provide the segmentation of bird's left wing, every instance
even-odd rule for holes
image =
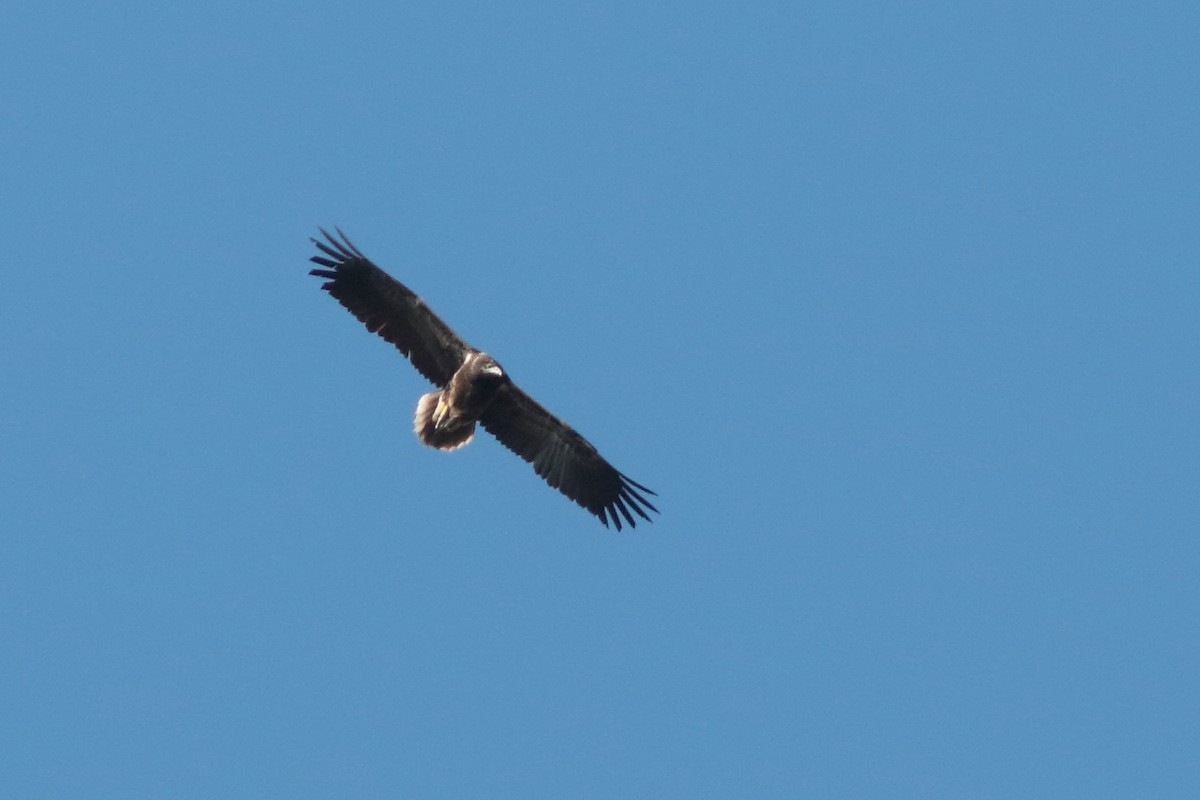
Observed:
[[[321,229],[326,241],[311,239],[323,255],[315,255],[309,260],[327,269],[312,269],[309,274],[328,279],[323,287],[372,332],[394,345],[429,380],[438,386],[444,386],[459,368],[470,349],[466,342],[428,308],[421,298],[372,263],[349,241],[341,230],[335,228],[336,237]]]
[[[631,511],[646,520],[651,520],[645,510],[658,511],[642,493],[654,495],[652,491],[622,474],[604,459],[591,444],[567,424],[550,413],[515,385],[508,383],[500,390],[480,419],[481,424],[506,447],[531,464],[536,472],[551,486],[599,518],[606,527],[611,521],[619,531],[622,527],[621,516],[632,527],[636,527],[636,521]]]

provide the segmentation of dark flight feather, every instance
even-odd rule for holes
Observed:
[[[619,472],[606,461],[591,444],[566,423],[551,414],[514,384],[509,384],[500,391],[480,419],[482,426],[506,447],[532,465],[536,473],[550,485],[599,518],[607,526],[610,520],[619,531],[622,526],[621,515],[632,528],[636,522],[630,511],[644,519],[651,520],[643,508],[658,511],[639,491],[652,495],[656,494]]]
[[[372,332],[394,345],[432,383],[442,386],[451,379],[471,349],[452,329],[431,311],[421,298],[376,266],[358,251],[339,229],[335,229],[341,241],[321,228],[328,243],[313,239],[314,244],[328,257],[314,256],[309,260],[328,269],[313,269],[309,274],[328,279],[323,287]]]
[[[604,525],[637,527],[637,517],[649,521],[647,510],[658,512],[645,495],[656,494],[613,468],[588,441],[563,421],[558,419],[505,377],[477,421],[506,447],[527,462],[551,486],[600,519]],[[323,287],[371,331],[395,346],[430,381],[443,390],[473,354],[479,354],[428,308],[422,299],[369,261],[338,228],[336,237],[321,229],[326,241],[312,240],[322,254],[310,259],[325,269],[313,269],[310,274],[327,279]],[[417,418],[420,426],[422,409],[419,403]],[[431,414],[431,407],[424,408],[426,418]]]

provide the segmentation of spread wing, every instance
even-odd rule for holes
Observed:
[[[640,492],[651,495],[655,493],[622,474],[604,459],[593,446],[572,428],[554,416],[515,385],[509,383],[502,388],[480,419],[481,424],[504,445],[533,466],[535,472],[550,485],[599,518],[606,527],[611,520],[619,531],[622,527],[621,515],[631,527],[637,527],[633,513],[648,521],[649,517],[644,509],[658,511]]]
[[[311,239],[323,255],[315,255],[309,260],[327,269],[312,269],[309,274],[328,279],[323,287],[373,333],[388,341],[407,357],[422,375],[438,386],[444,386],[462,364],[470,348],[454,331],[432,312],[421,298],[372,263],[349,241],[341,230],[335,228],[336,238],[321,228],[325,241]]]

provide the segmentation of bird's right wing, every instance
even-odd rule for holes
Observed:
[[[376,266],[359,251],[336,227],[337,238],[322,229],[326,241],[311,239],[323,255],[315,255],[309,260],[327,269],[313,269],[309,274],[328,279],[322,287],[371,331],[389,342],[408,358],[420,373],[437,386],[444,386],[460,367],[471,347],[432,312],[421,298]]]

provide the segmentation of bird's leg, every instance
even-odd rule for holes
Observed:
[[[447,426],[450,420],[450,407],[445,398],[445,394],[443,392],[438,398],[437,403],[431,417],[434,424],[434,428],[439,430]]]

